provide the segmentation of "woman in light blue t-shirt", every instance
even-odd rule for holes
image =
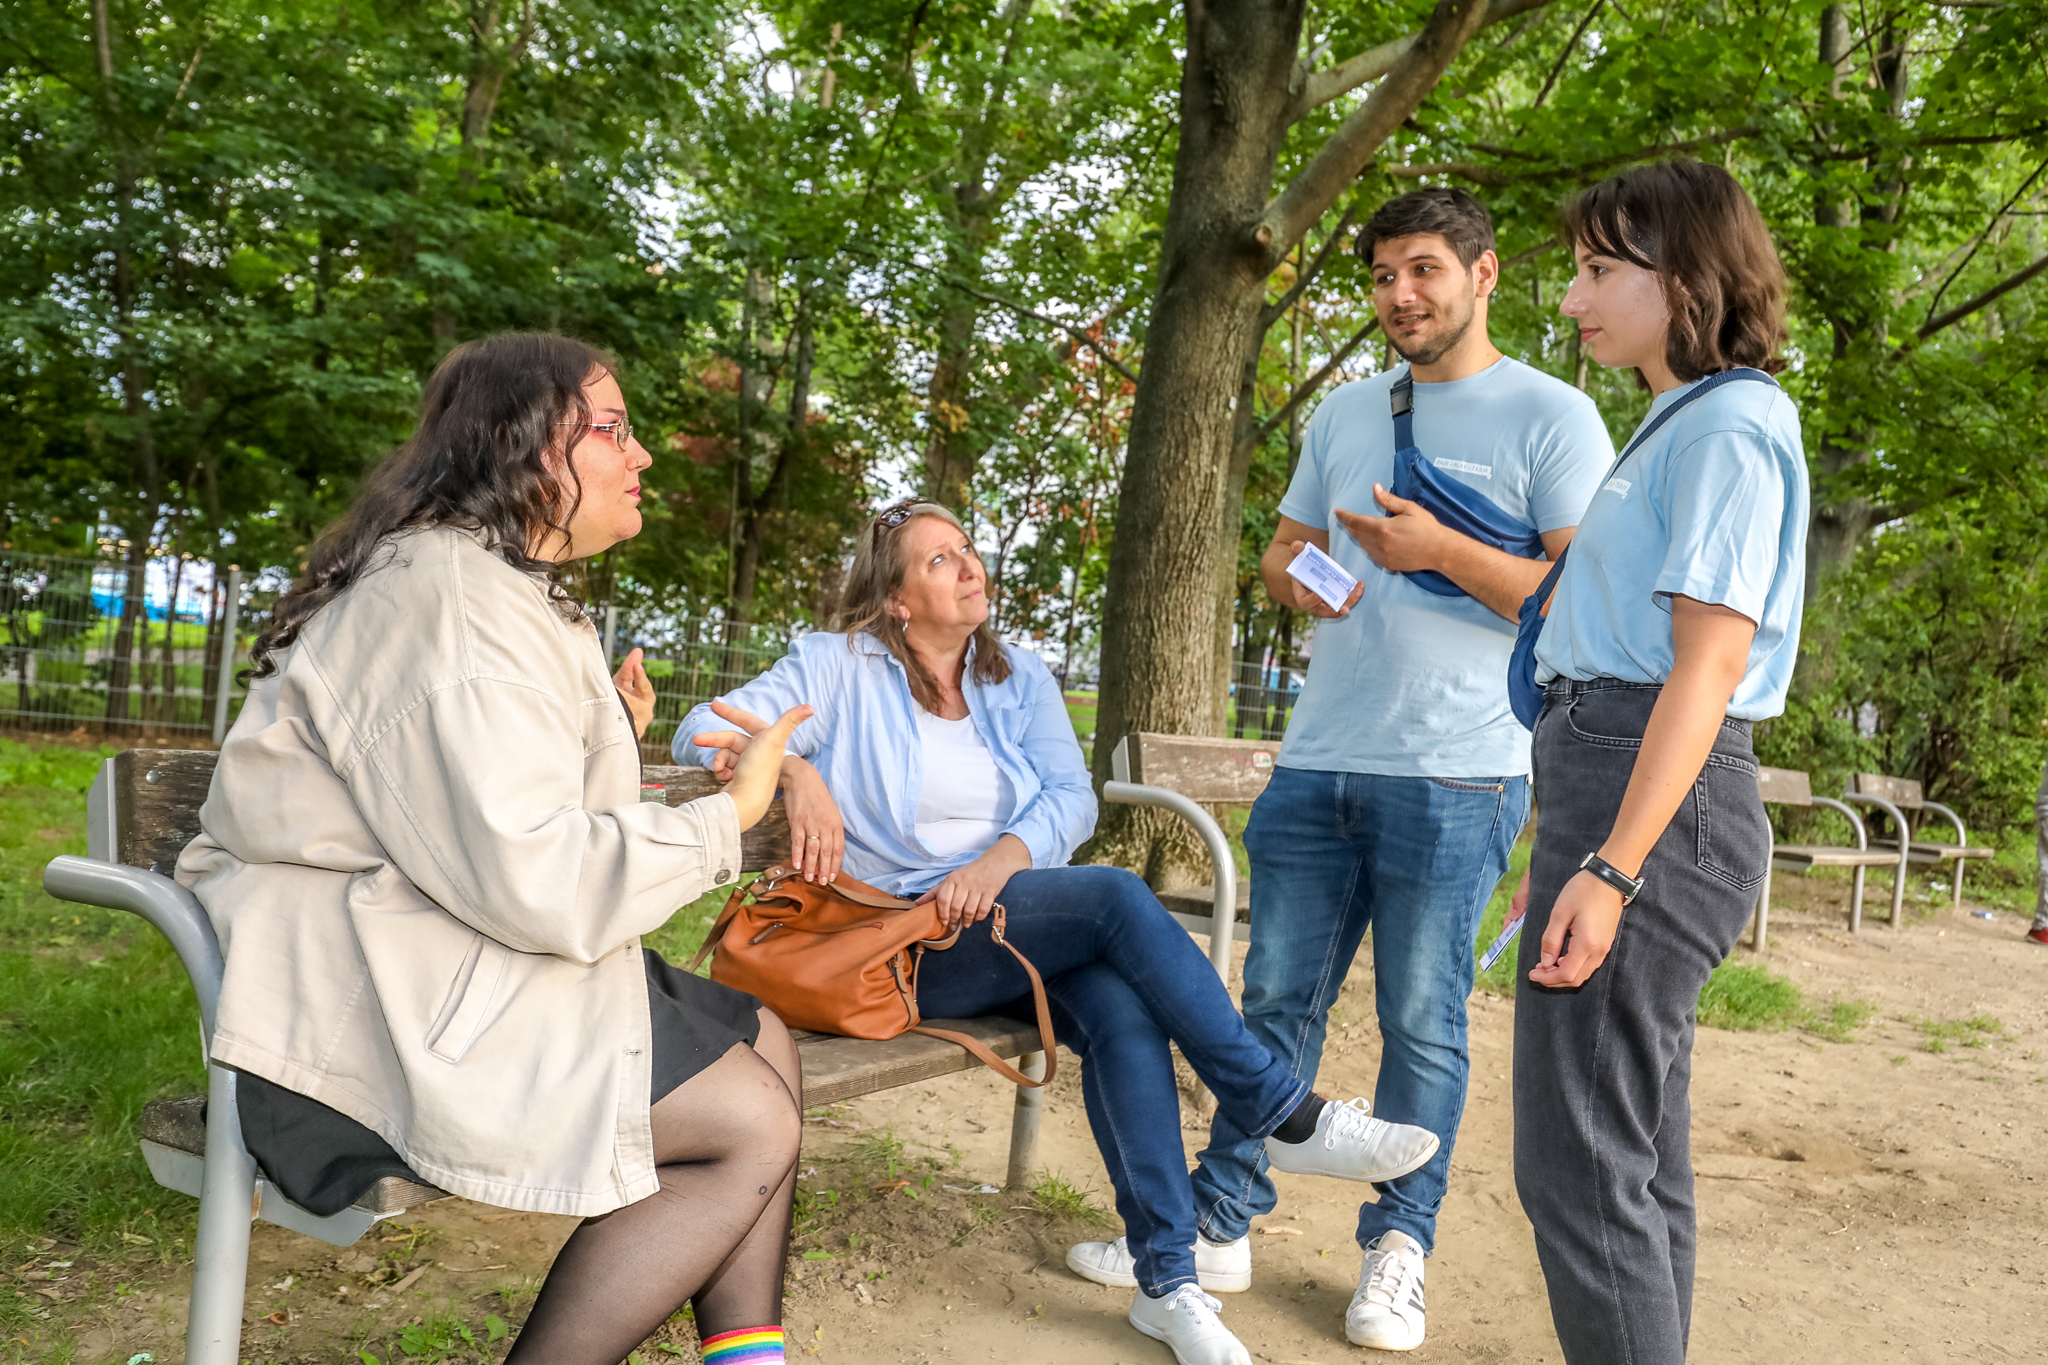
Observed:
[[[1797,410],[1772,378],[1784,338],[1784,275],[1758,209],[1723,169],[1676,160],[1631,171],[1586,190],[1565,211],[1578,271],[1561,308],[1600,365],[1633,368],[1656,398],[1644,423],[1581,520],[1536,644],[1537,681],[1547,684],[1533,742],[1538,818],[1517,1008],[1514,1082],[1517,1190],[1533,1224],[1558,1334],[1569,1364],[1682,1365],[1687,1347],[1696,1241],[1689,1142],[1689,1081],[1696,1001],[1712,970],[1730,953],[1755,903],[1772,851],[1750,738],[1752,723],[1781,713],[1795,658],[1802,596],[1807,479]]]

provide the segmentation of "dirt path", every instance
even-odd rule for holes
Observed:
[[[2030,1360],[2048,1357],[2048,953],[2021,940],[2015,916],[1987,923],[1946,909],[1897,933],[1880,925],[1854,940],[1842,928],[1839,887],[1782,878],[1767,963],[1817,999],[1866,1000],[1876,1013],[1840,1044],[1806,1032],[1700,1032],[1693,1094],[1702,1243],[1692,1354],[1696,1362]],[[1011,1092],[991,1076],[974,1072],[833,1109],[810,1124],[802,1247],[812,1258],[793,1262],[789,1324],[800,1351],[822,1362],[1073,1362],[1077,1365],[1171,1365],[1171,1355],[1123,1322],[1129,1294],[1083,1283],[1063,1266],[1069,1241],[1116,1234],[1023,1194],[965,1192],[1003,1177]],[[258,1227],[246,1358],[258,1362],[354,1360],[359,1347],[382,1361],[465,1358],[459,1325],[484,1345],[490,1313],[515,1322],[570,1223],[452,1201],[420,1211],[407,1232],[341,1253],[267,1226]],[[1510,1002],[1482,995],[1473,1001],[1473,1084],[1429,1284],[1430,1334],[1416,1361],[1559,1361],[1528,1227],[1513,1193],[1509,1114]],[[1281,1176],[1283,1204],[1255,1235],[1255,1286],[1225,1300],[1227,1319],[1259,1359],[1272,1365],[1361,1359],[1340,1333],[1357,1268],[1354,1188]],[[87,1293],[75,1265],[42,1282],[57,1298],[46,1326],[76,1342],[75,1351],[20,1358],[179,1361],[183,1273],[139,1274],[117,1298],[103,1273]],[[1339,1004],[1320,1088],[1338,1096],[1370,1092],[1379,1054],[1368,972],[1355,971]],[[1049,1098],[1040,1159],[1048,1171],[1108,1204],[1106,1183],[1081,1112],[1077,1068],[1067,1067]],[[678,1322],[643,1357],[695,1359],[693,1330]],[[1203,1138],[1193,1125],[1182,1132],[1191,1157]]]

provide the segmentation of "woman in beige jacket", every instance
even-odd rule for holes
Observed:
[[[638,533],[639,474],[652,459],[632,437],[622,393],[600,353],[562,337],[517,333],[457,347],[429,380],[415,435],[372,475],[349,515],[322,537],[257,643],[251,695],[227,740],[179,876],[208,909],[227,960],[213,1058],[237,1070],[243,1134],[268,1177],[318,1214],[345,1208],[380,1176],[409,1172],[451,1192],[505,1207],[585,1216],[559,1256],[512,1353],[513,1361],[617,1362],[687,1301],[705,1338],[775,1339],[800,1122],[800,1066],[787,1030],[752,998],[671,968],[638,941],[683,904],[738,875],[741,832],[767,811],[785,738],[809,708],[791,709],[726,790],[678,809],[639,803],[638,744],[653,697],[636,658],[611,678],[591,626],[554,580],[558,568]]]

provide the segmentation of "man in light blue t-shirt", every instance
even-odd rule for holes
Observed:
[[[1484,495],[1504,523],[1523,527],[1552,559],[1563,549],[1613,461],[1613,446],[1593,403],[1575,388],[1500,354],[1487,337],[1487,304],[1500,272],[1486,209],[1461,190],[1426,189],[1384,204],[1361,232],[1357,248],[1372,268],[1378,319],[1407,366],[1334,390],[1316,412],[1261,572],[1274,599],[1320,617],[1306,687],[1287,730],[1275,773],[1246,830],[1253,901],[1243,1004],[1251,1030],[1306,1077],[1318,1069],[1328,1014],[1367,928],[1372,930],[1382,1057],[1373,1114],[1435,1131],[1442,1144],[1433,1159],[1362,1206],[1357,1236],[1366,1258],[1345,1328],[1353,1343],[1406,1350],[1423,1340],[1423,1262],[1431,1247],[1467,1086],[1466,1012],[1478,922],[1528,814],[1529,738],[1510,711],[1505,682],[1518,608],[1544,576],[1544,560],[1512,554],[1452,530],[1417,503],[1396,497],[1395,386],[1412,378],[1413,442],[1438,479]],[[1261,1146],[1218,1118],[1194,1179],[1202,1237],[1197,1262],[1248,1259],[1248,1222],[1276,1205]],[[1343,611],[1332,609],[1285,573],[1305,542],[1322,548],[1361,580]]]

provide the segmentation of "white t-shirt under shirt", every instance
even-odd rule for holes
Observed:
[[[950,858],[960,854],[985,852],[1000,838],[1014,812],[1015,796],[1011,782],[1001,773],[971,715],[957,720],[944,719],[918,706],[916,710],[923,761],[923,780],[915,826],[916,836],[936,858]]]
[[[1391,489],[1395,461],[1389,396],[1400,367],[1330,392],[1313,415],[1298,468],[1279,509],[1286,518],[1328,530],[1331,555],[1365,584],[1361,600],[1346,619],[1318,621],[1305,691],[1291,718],[1278,763],[1298,769],[1449,778],[1506,777],[1530,772],[1530,738],[1509,709],[1505,676],[1517,627],[1472,597],[1444,598],[1375,565],[1333,513],[1381,514],[1372,492],[1375,483]],[[1543,532],[1577,525],[1614,459],[1612,442],[1594,404],[1582,391],[1520,362],[1506,358],[1462,380],[1414,385],[1414,430],[1417,446],[1445,477],[1458,479],[1483,493],[1510,516]]]

